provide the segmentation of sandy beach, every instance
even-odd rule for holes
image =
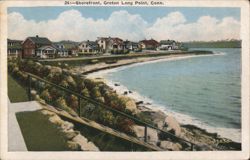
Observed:
[[[141,57],[126,59],[121,59],[114,63],[110,64],[104,63],[106,62],[101,62],[94,64],[89,64],[80,66],[76,66],[71,69],[71,70],[73,73],[88,74],[88,76],[94,77],[96,77],[91,74],[88,73],[93,73],[99,71],[107,70],[108,69],[115,68],[128,65],[136,64],[140,64],[144,63],[160,61],[164,60],[164,61],[177,59],[182,58],[186,58],[194,56],[208,56],[212,54],[198,55],[194,54],[196,53],[183,53],[185,54],[179,53],[181,54],[173,54],[161,56],[153,57]],[[102,73],[103,72],[98,72],[98,74]]]

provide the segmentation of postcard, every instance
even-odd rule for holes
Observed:
[[[235,1],[220,0],[216,1],[168,0],[135,1],[129,0],[67,0],[63,1],[0,1],[1,43],[0,47],[1,71],[1,159],[5,160],[50,159],[100,159],[104,160],[137,159],[249,159],[249,55],[249,2],[245,0]]]

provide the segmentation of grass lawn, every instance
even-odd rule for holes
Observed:
[[[8,96],[10,100],[12,103],[17,102],[23,102],[28,101],[28,97],[26,89],[23,87],[15,80],[9,75],[8,76]]]
[[[66,139],[63,134],[57,126],[49,121],[47,116],[38,111],[33,111],[31,112],[21,112],[16,114],[17,119],[28,150],[29,151],[70,151],[70,150],[67,146]]]

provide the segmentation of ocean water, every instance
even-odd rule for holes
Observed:
[[[210,50],[218,54],[209,56],[197,56],[181,59],[164,61],[160,61],[153,63],[147,63],[113,70],[112,72],[107,72],[105,77],[114,83],[119,83],[124,86],[129,90],[135,92],[146,100],[151,102],[153,107],[157,107],[169,113],[174,114],[179,121],[184,124],[193,124],[212,132],[216,132],[220,135],[239,142],[241,141],[241,49],[205,49]]]

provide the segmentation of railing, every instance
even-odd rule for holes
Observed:
[[[26,73],[28,74],[28,97],[30,102],[32,100],[31,91],[32,87],[32,83],[31,78],[33,78],[37,80],[45,83],[57,88],[58,89],[70,94],[75,95],[78,99],[78,114],[80,118],[81,116],[81,100],[85,100],[91,103],[104,108],[112,112],[130,119],[139,124],[144,126],[144,141],[147,142],[148,142],[147,135],[147,128],[151,128],[161,132],[169,136],[169,138],[173,138],[185,143],[190,144],[190,150],[193,150],[195,145],[196,147],[197,145],[191,142],[176,136],[175,135],[171,133],[158,128],[158,127],[152,125],[142,121],[141,120],[134,117],[125,113],[110,107],[104,104],[85,96],[84,96],[69,89],[56,84],[48,81],[30,73]]]

